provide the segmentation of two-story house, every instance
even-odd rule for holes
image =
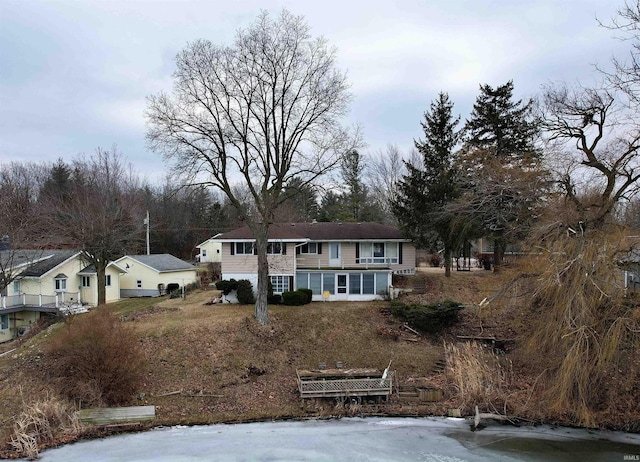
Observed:
[[[386,297],[391,290],[393,273],[411,274],[415,273],[415,249],[410,240],[404,238],[399,230],[394,227],[375,223],[356,223],[315,222],[305,223],[274,224],[270,226],[268,252],[269,274],[274,293],[279,293],[300,288],[312,289],[314,300],[374,300]],[[223,279],[248,279],[257,287],[257,258],[253,235],[247,226],[217,235],[210,240],[221,244],[221,267]]]

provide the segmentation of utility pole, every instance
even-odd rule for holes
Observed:
[[[144,219],[144,223],[146,226],[146,245],[147,255],[150,255],[150,247],[149,228],[149,212],[147,209],[146,214],[146,218]]]

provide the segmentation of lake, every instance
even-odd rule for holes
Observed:
[[[468,420],[448,418],[345,418],[337,420],[315,420],[212,425],[187,427],[182,426],[159,428],[144,432],[75,443],[42,452],[41,460],[45,462],[77,462],[156,461],[165,462],[234,461],[420,461],[428,462],[501,461],[611,461],[640,460],[640,435],[545,426],[514,427],[491,422],[482,430],[471,433]]]

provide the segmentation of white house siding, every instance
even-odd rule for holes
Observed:
[[[197,246],[200,250],[198,259],[201,263],[218,262],[222,262],[222,244],[218,242],[205,241],[205,242]],[[206,252],[206,256],[202,256],[204,249]]]
[[[33,277],[26,277],[21,280],[21,292],[32,295],[42,295],[50,297],[56,295],[55,286],[55,277],[61,273],[67,276],[66,289],[64,296],[64,300],[68,302],[78,302],[78,293],[81,292],[81,277],[77,274],[87,265],[77,257],[63,263],[39,278]],[[59,299],[62,301],[62,294]],[[43,303],[50,302],[44,300]]]
[[[157,296],[161,295],[158,285],[162,284],[165,290],[169,284],[177,284],[181,287],[198,282],[197,269],[165,272],[159,272],[131,258],[126,257],[118,260],[117,264],[129,271],[120,277],[120,296],[123,298],[149,296]],[[141,288],[136,284],[139,279],[141,282]]]

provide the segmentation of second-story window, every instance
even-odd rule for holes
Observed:
[[[267,254],[282,254],[282,244],[279,242],[269,242],[267,245]]]
[[[358,263],[363,264],[398,264],[398,244],[394,242],[372,242],[370,243],[364,242],[359,244],[359,248]]]
[[[253,249],[254,245],[253,242],[235,242],[236,246],[235,250],[236,250],[235,254],[253,255],[254,253]]]
[[[19,279],[17,279],[13,281],[13,293],[16,294],[20,294],[21,292],[21,280]]]
[[[316,243],[309,243],[302,245],[300,248],[300,253],[303,254],[317,254],[318,252],[318,244]]]

